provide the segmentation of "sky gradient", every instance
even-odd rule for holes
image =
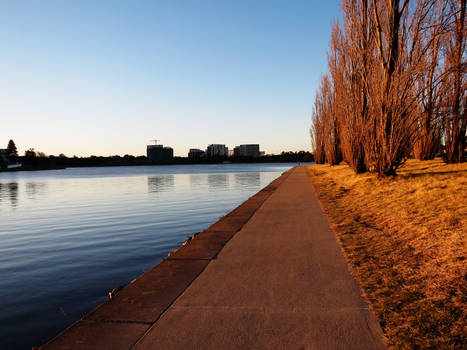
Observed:
[[[285,151],[310,150],[309,128],[314,97],[320,76],[326,69],[326,54],[332,21],[339,18],[339,2],[311,0],[269,1],[34,1],[10,0],[0,2],[0,39],[3,48],[0,63],[0,93],[1,109],[0,148],[6,147],[8,140],[13,138],[21,154],[29,148],[55,155],[63,153],[69,156],[144,154],[150,139],[160,139],[163,144],[174,148],[175,155],[185,156],[189,148],[204,148],[211,143],[224,143],[230,148],[243,143],[258,143],[267,154]]]

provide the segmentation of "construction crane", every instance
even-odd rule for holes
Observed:
[[[157,142],[161,140],[155,139],[151,140],[148,141],[152,142],[150,141],[155,142],[155,145],[157,145]]]

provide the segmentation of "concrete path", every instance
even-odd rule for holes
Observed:
[[[261,206],[237,234],[222,249],[215,260],[211,260],[205,269],[131,348],[136,350],[149,349],[370,349],[385,349],[380,328],[361,295],[359,287],[349,272],[339,246],[317,199],[304,167],[297,167]]]

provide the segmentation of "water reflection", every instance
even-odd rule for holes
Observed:
[[[4,184],[0,183],[0,200],[9,198],[12,209],[17,207],[18,199],[18,183],[16,182],[10,182],[12,183]]]
[[[202,174],[190,174],[189,179],[191,189],[192,188],[198,188],[206,183],[206,175]]]
[[[235,185],[238,187],[260,187],[261,182],[260,173],[236,173],[235,175],[234,173]]]
[[[42,195],[45,194],[47,185],[46,183],[38,182],[27,182],[26,185],[26,193],[29,199],[36,199],[38,195]]]
[[[147,180],[148,188],[148,192],[151,193],[166,192],[173,191],[174,187],[174,175],[162,175],[158,176],[148,176]]]
[[[208,182],[208,186],[210,190],[212,190],[223,189],[228,188],[229,180],[229,179],[228,175],[224,174],[210,174],[207,176]]]

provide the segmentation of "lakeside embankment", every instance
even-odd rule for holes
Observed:
[[[399,171],[397,177],[379,180],[372,174],[355,175],[347,165],[332,166],[326,165],[315,165],[306,167],[331,223],[340,241],[353,274],[359,282],[378,317],[389,343],[397,349],[461,349],[467,344],[466,325],[467,295],[466,282],[467,230],[467,163],[448,165],[437,159],[432,161],[409,160]]]
[[[0,235],[0,342],[2,350],[22,350],[43,344],[71,324],[72,320],[78,320],[107,299],[109,291],[120,285],[125,285],[166,257],[169,252],[180,245],[189,237],[203,230],[256,193],[293,166],[293,164],[223,164],[219,165],[159,166],[106,168],[75,168],[55,171],[0,173]]]
[[[344,258],[312,187],[304,167],[297,167],[289,171],[206,230],[193,238],[158,265],[128,285],[115,296],[45,345],[43,349],[145,349],[158,348],[171,349],[202,348],[206,349],[231,348],[257,348],[384,349],[382,333],[356,282],[349,273]]]

